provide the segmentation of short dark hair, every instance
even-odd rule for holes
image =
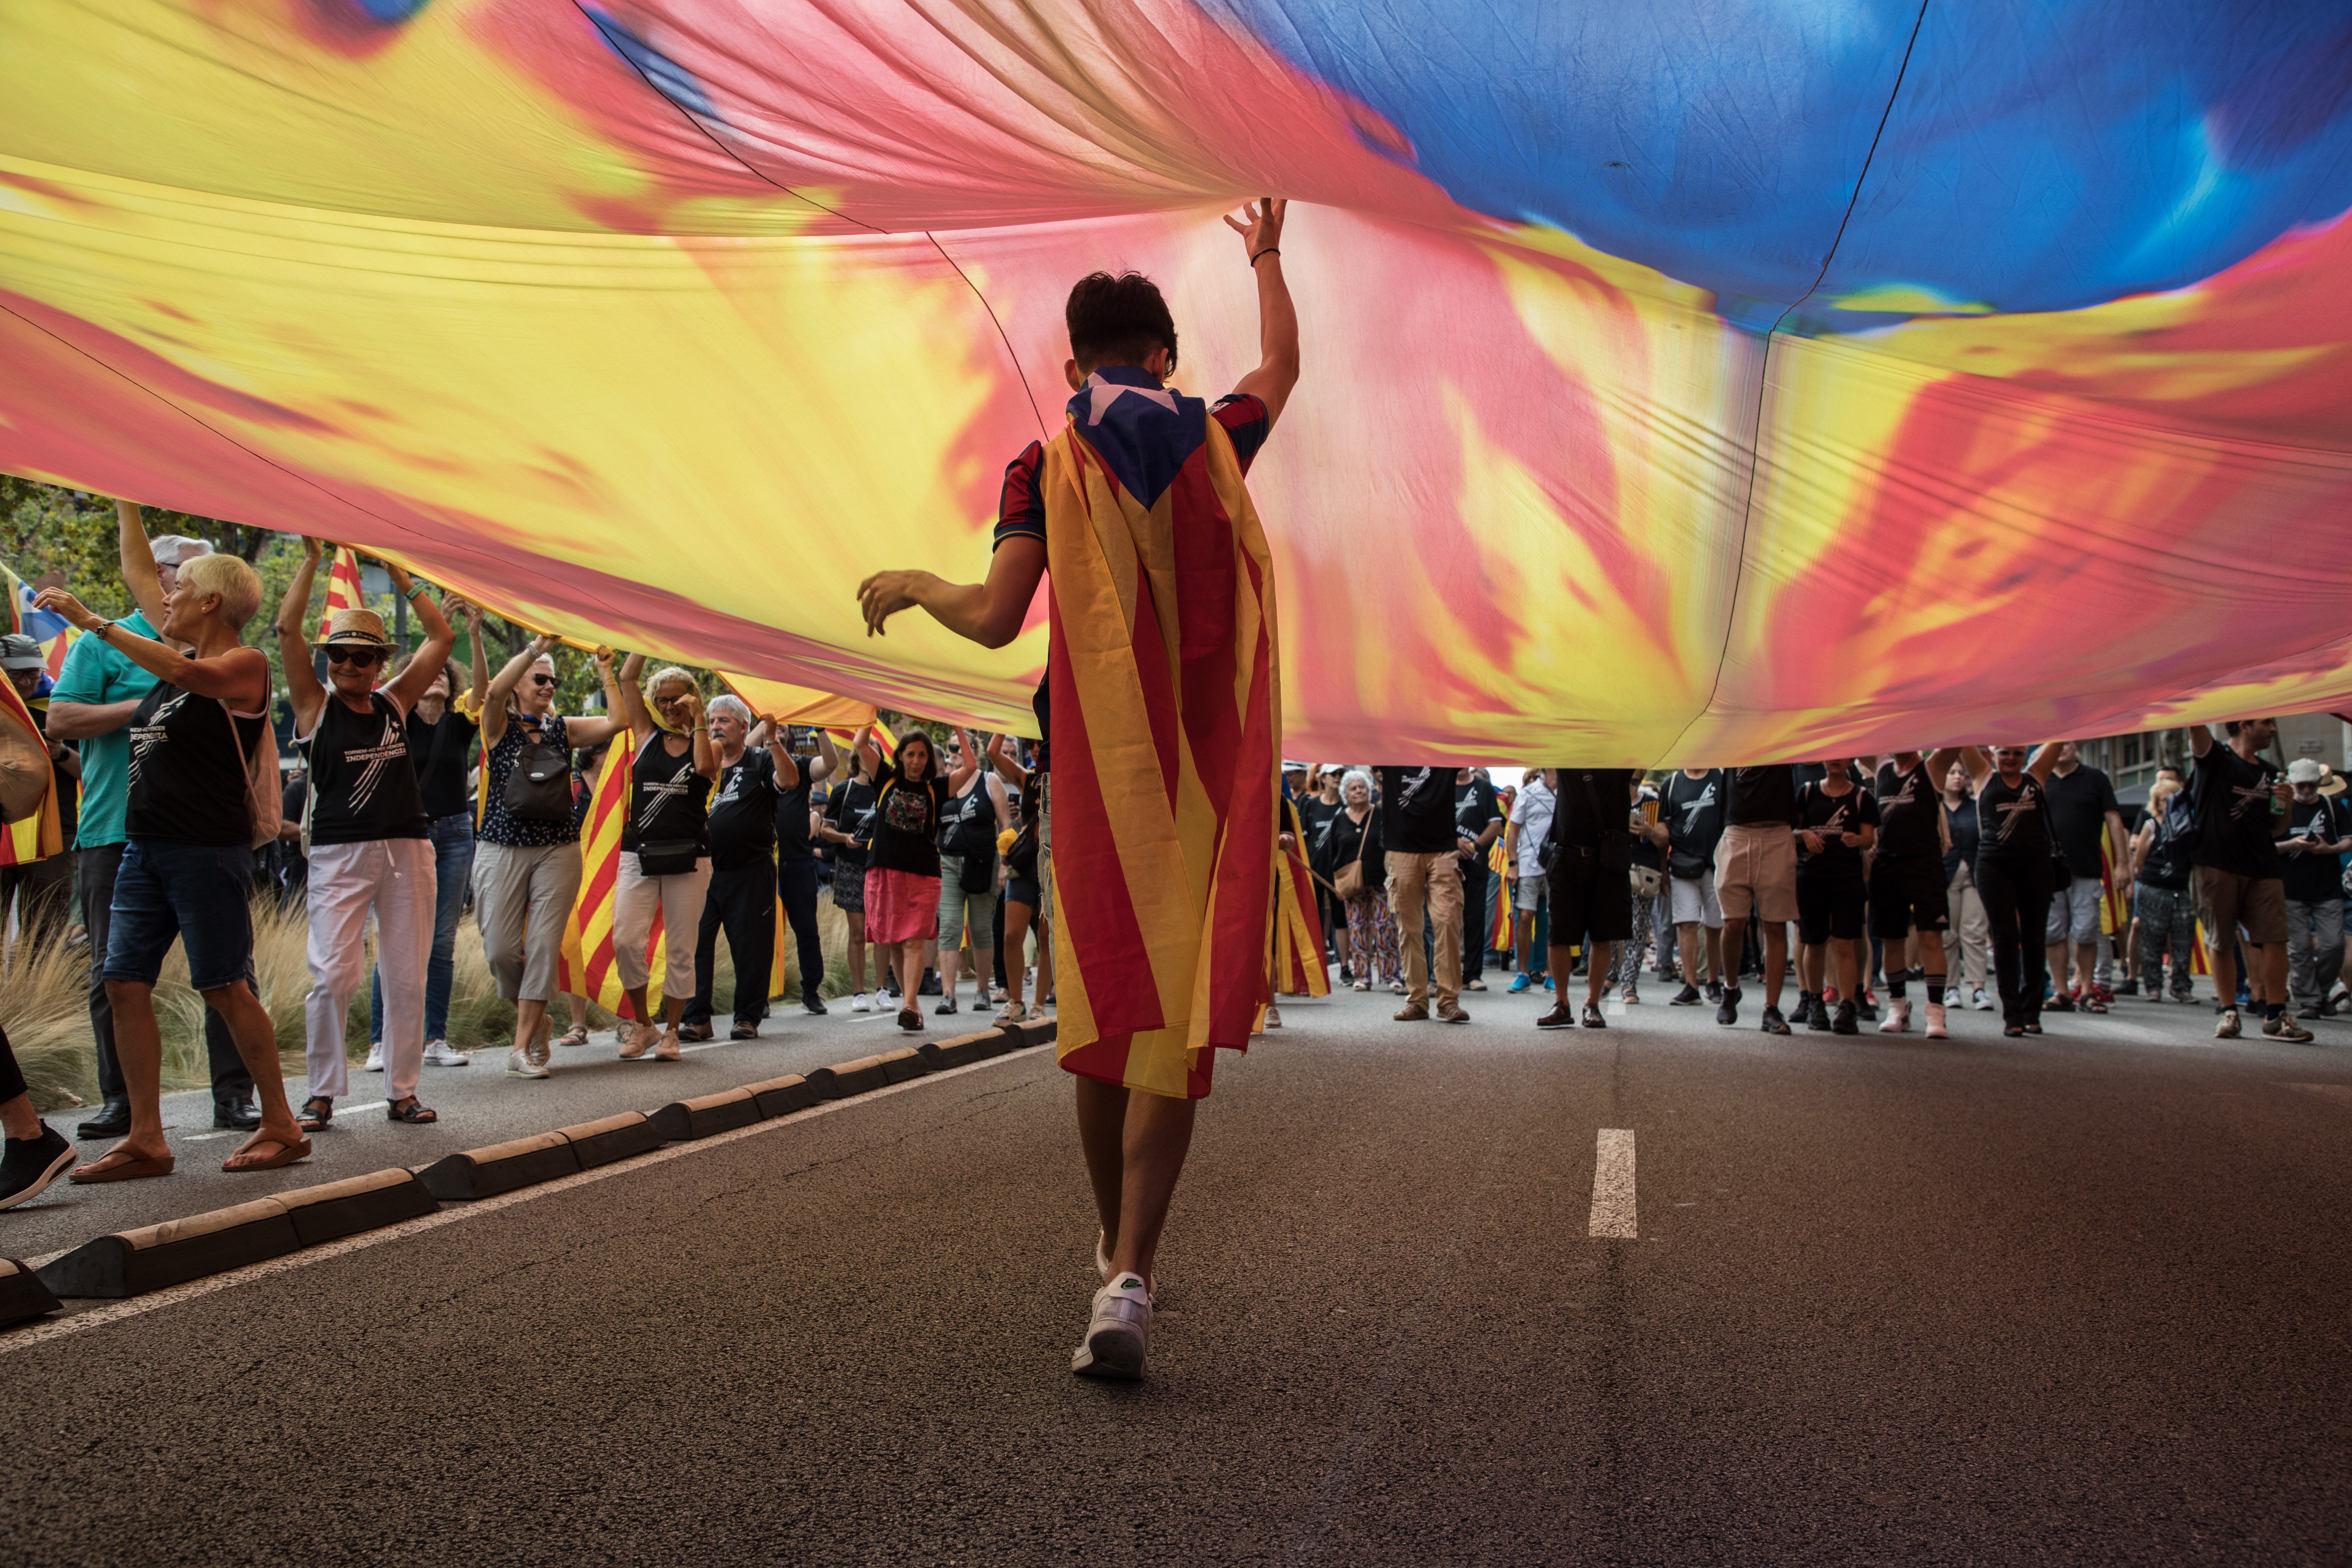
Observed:
[[[1072,355],[1083,374],[1104,364],[1140,365],[1156,347],[1168,350],[1171,373],[1177,359],[1177,335],[1170,310],[1156,284],[1139,273],[1129,272],[1117,276],[1098,271],[1081,279],[1071,290],[1065,310]]]

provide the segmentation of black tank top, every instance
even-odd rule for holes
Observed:
[[[131,722],[126,829],[129,837],[214,846],[250,847],[253,826],[246,760],[261,742],[268,723],[263,714],[233,719],[221,700],[194,695],[168,682],[158,682],[142,699]]]
[[[311,842],[331,845],[428,837],[428,823],[401,710],[383,691],[371,692],[371,712],[355,713],[331,690],[310,742],[312,801]]]
[[[1906,772],[1891,760],[1881,764],[1875,776],[1875,793],[1880,816],[1877,855],[1880,860],[1898,859],[1924,863],[1940,860],[1943,851],[1938,818],[1943,807],[1941,795],[1930,782],[1925,759]]]
[[[2042,783],[2028,773],[2021,773],[2015,786],[2006,784],[1997,771],[1987,776],[1978,792],[1979,859],[2022,862],[2049,859],[2053,851],[2048,825],[2047,797]]]
[[[658,731],[636,752],[633,762],[631,810],[624,830],[624,848],[635,853],[641,846],[693,841],[700,854],[709,854],[707,810],[710,782],[695,772],[693,747],[675,756],[668,752],[663,732]]]

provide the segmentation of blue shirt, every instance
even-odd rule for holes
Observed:
[[[76,848],[94,848],[125,842],[129,764],[129,727],[127,723],[106,733],[81,741],[82,794]],[[78,637],[70,647],[50,698],[52,702],[100,705],[142,699],[159,679],[136,664],[107,639],[89,634]],[[135,613],[118,623],[127,630],[152,639],[158,634],[141,614]]]

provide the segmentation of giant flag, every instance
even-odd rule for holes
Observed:
[[[1286,746],[1401,762],[1501,752],[1598,763],[1748,763],[2007,734],[2066,734],[2352,701],[2352,101],[2344,6],[2182,0],[1795,0],[1565,5],[1539,0],[850,0],[819,5],[709,0],[28,0],[0,7],[0,468],[379,551],[530,624],[891,707],[1018,730],[1047,646],[1042,602],[1009,647],[982,651],[915,616],[867,638],[854,585],[884,565],[981,575],[1004,461],[1060,426],[1066,291],[1089,269],[1139,268],[1167,287],[1181,335],[1180,389],[1214,396],[1257,358],[1252,275],[1217,214],[1267,191],[1295,199],[1282,255],[1302,313],[1306,374],[1255,489],[1285,598]]]

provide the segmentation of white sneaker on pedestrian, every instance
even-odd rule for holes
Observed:
[[[445,1038],[426,1042],[423,1060],[428,1066],[463,1067],[469,1065],[470,1057],[453,1048]]]
[[[1152,1309],[1150,1296],[1139,1274],[1119,1272],[1093,1297],[1092,1314],[1085,1340],[1072,1355],[1072,1372],[1081,1375],[1133,1380],[1142,1378]]]
[[[507,1068],[507,1076],[512,1078],[542,1079],[551,1077],[549,1068],[533,1061],[525,1050],[518,1048],[510,1051]]]
[[[1005,1004],[1000,1019],[1002,1023],[1017,1024],[1023,1022],[1030,1016],[1030,1011],[1023,1002],[1013,1001]]]
[[[1930,1001],[1925,1005],[1926,1028],[1926,1037],[1933,1039],[1948,1038],[1946,1005]]]
[[[1909,998],[1890,999],[1886,1014],[1880,1025],[1880,1032],[1894,1034],[1908,1032],[1911,1014]]]
[[[384,1071],[383,1046],[379,1042],[371,1043],[362,1070],[373,1073],[380,1073]]]
[[[1265,1007],[1265,1028],[1269,1030],[1283,1027],[1278,1005],[1270,1003]]]
[[[872,1011],[873,1005],[872,1000],[867,993],[861,991],[854,994],[850,1010],[854,1013],[867,1013]]]
[[[2219,1015],[2215,1033],[2216,1038],[2237,1038],[2241,1037],[2242,1029],[2240,1016],[2235,1007],[2221,1009]]]
[[[1994,1003],[1984,989],[1980,987],[1974,991],[1971,1005],[1975,1011],[1994,1011]]]

